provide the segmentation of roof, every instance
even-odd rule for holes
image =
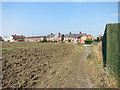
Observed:
[[[58,37],[61,37],[65,34],[59,34],[61,35],[57,34],[56,35],[54,34],[52,35],[47,35],[46,38]]]
[[[65,34],[64,38],[65,37],[72,37],[72,38],[76,37],[80,37],[85,34]]]
[[[89,35],[86,36],[92,36],[93,37],[90,33]]]
[[[12,35],[13,38],[25,38],[25,36],[21,35],[22,36],[18,35]]]
[[[30,37],[25,37],[28,38],[43,38],[45,36],[32,36]]]
[[[50,38],[56,36],[54,35],[47,35],[46,38]]]

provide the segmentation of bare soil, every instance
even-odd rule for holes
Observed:
[[[68,44],[60,43],[56,44],[48,43],[41,44],[43,43],[7,43],[9,42],[5,43],[5,41],[2,45],[2,75],[3,73],[2,82],[2,87],[5,88],[14,88],[18,87],[23,88],[89,88],[93,87],[90,77],[88,76],[86,64],[86,58],[91,51],[91,47],[86,47],[85,50],[82,46],[75,44]]]

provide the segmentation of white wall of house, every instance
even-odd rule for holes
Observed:
[[[44,38],[40,38],[40,41],[43,41]]]
[[[75,40],[74,38],[74,43],[77,43],[78,41],[77,37]]]
[[[4,36],[4,41],[8,41],[13,42],[14,41],[12,36],[6,36],[5,38]]]

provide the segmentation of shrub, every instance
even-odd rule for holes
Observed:
[[[85,43],[90,44],[93,42],[91,39],[87,39],[86,38]]]
[[[95,38],[94,41],[99,42],[100,41],[98,36],[96,40]]]
[[[68,41],[69,42],[71,42],[70,38]]]
[[[44,38],[42,42],[47,42],[46,38]]]
[[[91,54],[90,54],[85,58],[90,58],[91,56]]]
[[[39,43],[43,43],[47,42],[46,38],[45,38],[41,41],[39,41]]]
[[[53,41],[56,43],[57,43],[57,41]]]

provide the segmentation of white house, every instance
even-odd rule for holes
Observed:
[[[24,41],[25,37],[26,36],[20,35],[22,36],[18,35],[10,35],[12,36],[8,36],[4,37],[4,41],[16,42],[23,41]]]
[[[7,36],[3,38],[5,40],[3,41],[8,41],[13,42],[14,41],[12,36]]]
[[[74,43],[77,43],[78,42],[78,38],[74,38]]]

